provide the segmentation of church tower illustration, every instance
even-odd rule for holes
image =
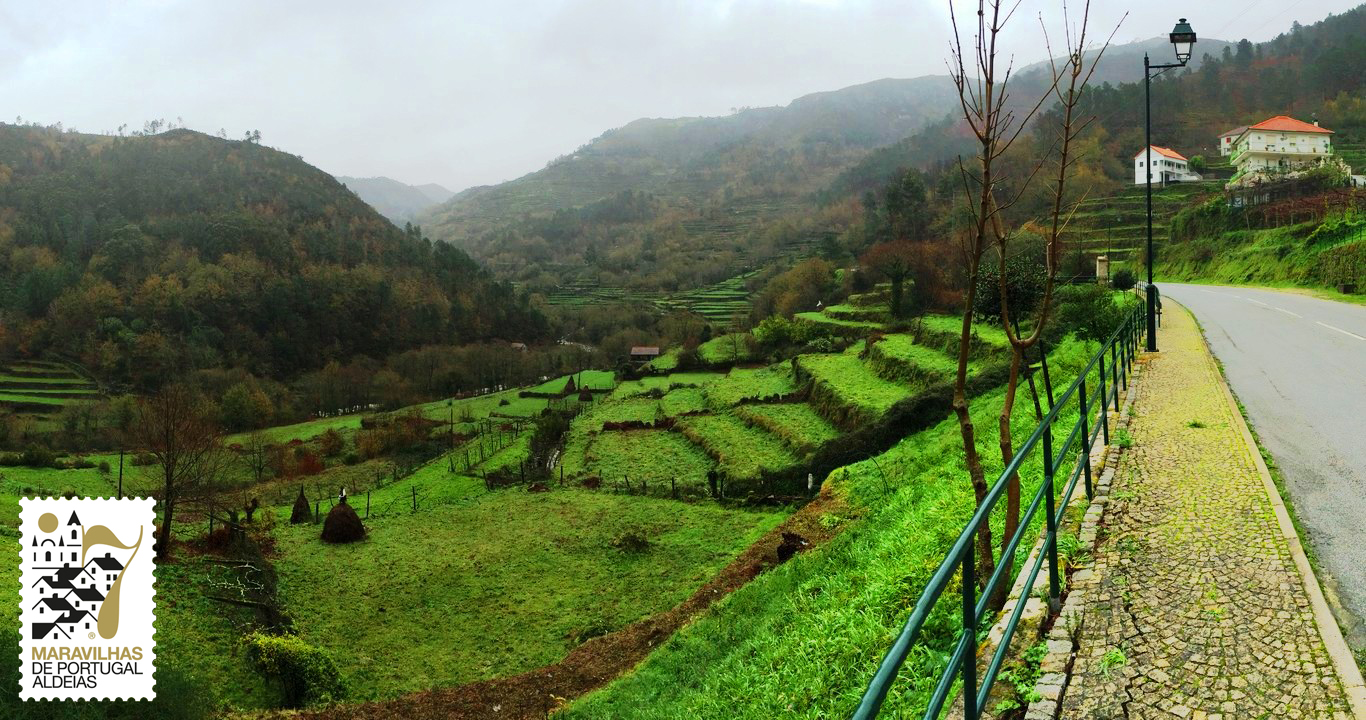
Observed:
[[[51,533],[35,533],[32,545],[34,563],[58,563],[50,569],[58,569],[66,562],[75,563],[79,561],[83,538],[83,526],[77,514],[73,511],[65,526],[60,525]],[[40,541],[39,534],[44,536]]]

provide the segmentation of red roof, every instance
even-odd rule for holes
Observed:
[[[660,355],[660,348],[656,346],[633,346],[630,351],[630,354],[634,356],[655,355]]]
[[[1175,151],[1171,149],[1153,145],[1152,150],[1156,153],[1166,157],[1183,161],[1187,161],[1187,158],[1186,158]],[[1140,151],[1133,157],[1137,158],[1145,155],[1145,151]]]
[[[1283,115],[1279,115],[1252,126],[1249,129],[1285,132],[1301,132],[1333,134],[1333,131]]]

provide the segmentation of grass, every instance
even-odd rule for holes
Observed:
[[[699,387],[722,377],[722,373],[706,372],[685,372],[659,376],[648,376],[632,381],[625,381],[618,385],[609,398],[614,400],[635,395],[640,395],[656,390],[663,392],[675,387]]]
[[[857,425],[870,422],[883,414],[896,403],[912,394],[918,388],[906,383],[890,381],[879,375],[857,355],[860,344],[841,354],[800,355],[799,361],[800,369],[814,380],[813,401],[826,417],[841,425]]]
[[[706,487],[706,475],[715,465],[712,459],[700,448],[679,433],[665,430],[631,430],[616,432],[602,432],[591,438],[585,451],[581,472],[601,478],[608,485],[619,483],[624,476],[635,482],[642,480],[663,484],[675,479],[683,487]],[[574,473],[567,458],[566,473]]]
[[[745,421],[762,428],[783,441],[789,449],[799,454],[807,454],[839,436],[840,431],[805,403],[782,403],[778,404],[751,404],[738,407],[735,414]]]
[[[519,672],[558,660],[581,641],[674,606],[782,517],[782,513],[738,511],[643,497],[559,489],[551,493],[497,492],[465,505],[451,505],[371,523],[369,538],[360,544],[336,546],[320,543],[315,526],[280,528],[278,567],[282,598],[305,640],[330,650],[354,689],[350,700],[380,698]],[[643,553],[620,550],[615,545],[627,533],[639,534],[651,544]]]
[[[64,405],[68,403],[68,399],[39,395],[21,394],[18,392],[0,392],[0,403],[6,402],[13,403],[27,403],[60,406]]]
[[[840,319],[818,312],[803,312],[794,314],[795,319],[821,324],[834,325],[842,328],[875,330],[881,328],[883,324],[879,322]]]
[[[63,376],[59,377],[43,376],[27,376],[17,375],[0,372],[0,384],[15,383],[60,385],[75,385],[87,387],[92,385],[91,381],[78,376]]]
[[[916,344],[912,336],[905,334],[892,334],[873,344],[870,356],[874,367],[880,375],[891,380],[929,381],[948,378],[954,375],[957,369],[957,359],[923,344]],[[970,372],[976,368],[970,365]]]
[[[722,365],[751,360],[753,355],[749,346],[750,337],[748,333],[732,333],[718,336],[698,346],[697,350],[701,360],[709,365]]]
[[[717,460],[718,468],[733,480],[758,480],[764,473],[788,469],[799,463],[798,458],[774,436],[759,428],[751,427],[732,414],[689,417],[679,421],[683,434]]]
[[[681,387],[669,391],[660,399],[660,409],[662,414],[667,417],[677,417],[687,414],[702,412],[706,410],[708,406],[704,389],[690,387]]]
[[[601,430],[604,423],[639,422],[652,423],[659,419],[660,411],[660,402],[653,398],[636,396],[598,403],[584,413],[584,417],[577,422],[587,424],[592,431]]]
[[[559,393],[563,391],[571,376],[575,379],[576,387],[581,389],[586,387],[592,389],[612,389],[615,384],[615,375],[614,371],[585,370],[578,373],[553,379],[531,388],[531,391],[541,393]]]
[[[724,377],[711,382],[704,387],[709,403],[716,408],[728,408],[747,400],[772,397],[790,394],[796,391],[790,367],[785,364],[764,368],[735,368]]]
[[[919,593],[973,512],[972,492],[963,470],[958,423],[950,419],[904,440],[873,462],[864,461],[833,472],[830,490],[846,498],[861,517],[843,522],[848,528],[828,544],[757,577],[666,642],[636,670],[570,706],[562,715],[570,720],[625,716],[640,720],[848,717]],[[919,717],[954,638],[959,613],[958,596],[951,588],[939,601],[890,694],[882,714],[888,717]],[[994,416],[1000,409],[1001,389],[978,397],[972,405],[981,454],[991,478],[1000,472]],[[1053,369],[1059,378],[1078,372],[1093,349],[1069,340],[1052,351]],[[1017,440],[1033,429],[1032,409],[1020,402],[1013,422]],[[1037,487],[1041,464],[1035,456],[1023,468],[1024,491],[1029,498]],[[1075,411],[1065,411],[1060,423],[1075,422]]]

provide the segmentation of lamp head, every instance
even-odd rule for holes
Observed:
[[[1170,34],[1170,41],[1174,47],[1177,58],[1183,66],[1192,58],[1193,46],[1197,40],[1196,33],[1185,18],[1181,18]]]

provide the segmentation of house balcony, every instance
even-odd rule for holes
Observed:
[[[1287,148],[1283,149],[1278,146],[1260,146],[1256,147],[1245,147],[1236,149],[1230,159],[1230,164],[1237,164],[1240,159],[1246,156],[1261,156],[1290,157],[1300,159],[1311,159],[1317,157],[1330,157],[1334,154],[1331,146],[1325,150],[1313,149],[1303,149]]]

